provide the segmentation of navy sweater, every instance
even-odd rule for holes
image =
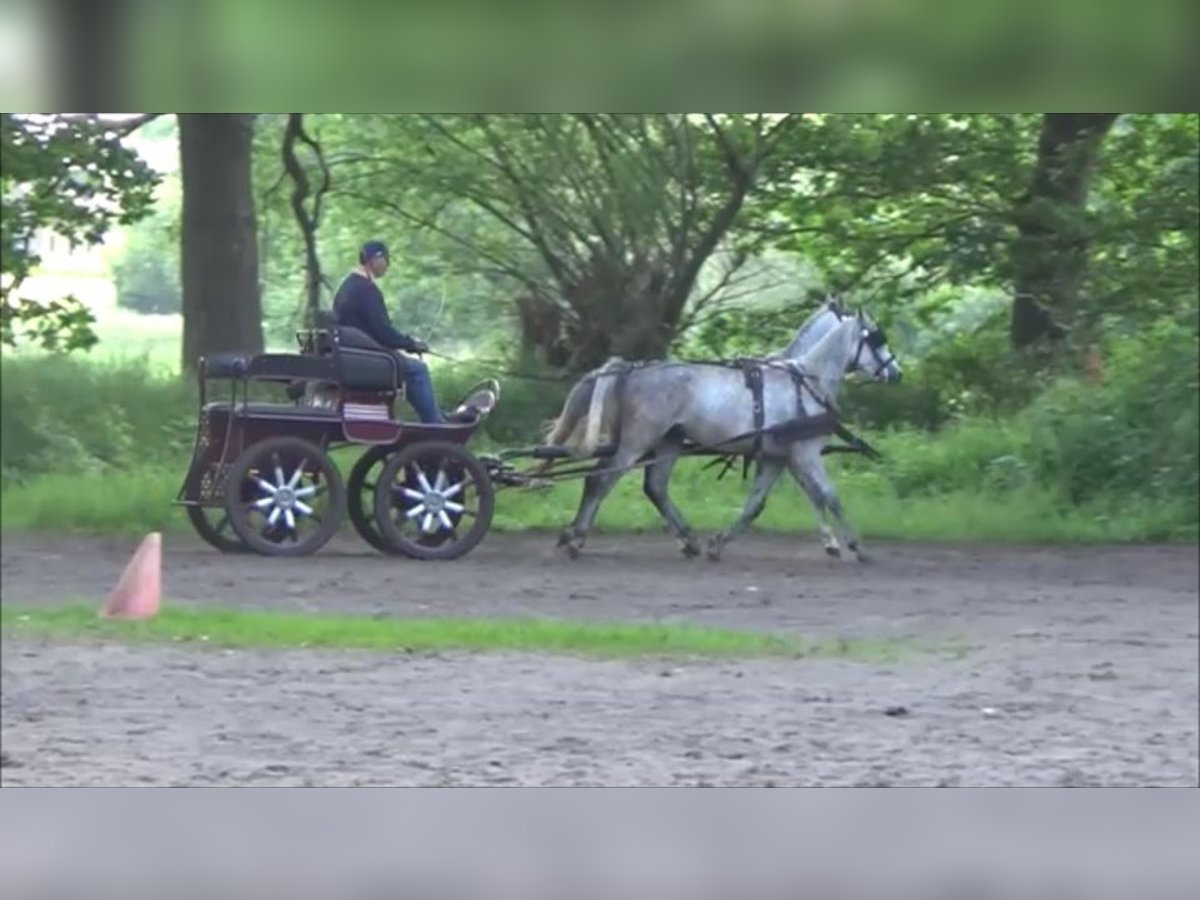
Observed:
[[[382,293],[373,280],[357,272],[352,272],[341,284],[334,298],[333,311],[338,324],[358,328],[384,347],[413,352],[417,345],[413,338],[395,329],[391,323]]]

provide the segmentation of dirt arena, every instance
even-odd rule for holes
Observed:
[[[753,537],[731,545],[722,563],[683,559],[667,537],[594,537],[584,557],[571,563],[555,553],[551,536],[492,535],[464,561],[440,564],[384,559],[353,539],[338,540],[313,557],[293,561],[219,555],[189,536],[167,536],[164,572],[167,603],[380,615],[538,616],[602,620],[682,622],[817,636],[950,638],[964,641],[970,652],[958,659],[916,655],[892,664],[829,660],[678,663],[593,661],[514,654],[399,654],[50,644],[4,637],[1,730],[6,785],[1198,785],[1198,565],[1195,547],[1076,548],[874,544],[872,566],[825,559],[816,538]],[[133,540],[21,535],[2,539],[3,603],[100,602],[137,545]]]

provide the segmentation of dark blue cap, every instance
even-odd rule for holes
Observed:
[[[381,241],[373,240],[364,243],[360,251],[360,259],[364,261],[381,256],[385,258],[389,258],[387,246]]]

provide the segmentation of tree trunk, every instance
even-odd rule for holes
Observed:
[[[181,272],[183,311],[183,369],[193,371],[199,356],[219,352],[259,353],[263,350],[262,313],[258,268],[257,237],[251,161],[254,114],[182,114],[178,114],[183,198],[182,205]]]
[[[323,199],[331,185],[331,176],[320,145],[305,132],[302,113],[291,113],[288,118],[282,149],[283,164],[293,183],[292,210],[304,242],[306,282],[305,309],[305,323],[309,328],[315,325],[320,311],[321,287],[327,282],[322,273],[317,248],[317,235],[320,224]],[[314,154],[321,170],[321,180],[314,195],[307,175],[296,154],[296,140],[302,141]],[[311,195],[311,210],[304,205]]]
[[[1067,330],[1059,323],[1072,317],[1087,263],[1088,241],[1084,219],[1090,172],[1103,139],[1119,114],[1046,114],[1043,118],[1034,172],[1029,191],[1015,210],[1018,235],[1012,250],[1015,295],[1012,310],[1010,337],[1013,347],[1024,348],[1042,339],[1063,337]]]

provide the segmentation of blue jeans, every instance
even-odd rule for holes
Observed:
[[[440,424],[446,421],[437,403],[434,390],[427,365],[421,360],[397,354],[405,381],[407,399],[417,413],[423,423]]]

